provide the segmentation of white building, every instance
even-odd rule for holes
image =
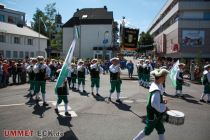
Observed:
[[[40,55],[42,55],[46,57],[46,53],[45,49],[47,48],[47,40],[48,38],[42,35],[41,35],[30,28],[26,26],[24,26],[21,28],[14,24],[7,23],[3,22],[0,22],[0,53],[4,58],[9,59],[21,59],[27,57],[34,57]]]
[[[75,27],[76,25],[79,33],[79,37],[75,50],[74,55],[75,57],[84,58],[104,58],[108,59],[112,57],[113,53],[112,46],[113,46],[112,41],[113,33],[112,29],[113,19],[113,12],[107,11],[107,7],[105,5],[104,8],[86,8],[79,10],[78,8],[77,10],[74,14],[72,18],[63,25],[63,49],[64,57],[65,57],[68,50],[74,37],[75,31]]]
[[[5,6],[0,4],[0,22],[3,22],[15,24],[20,24],[25,25],[25,13],[23,12],[18,11],[11,9],[5,8]]]
[[[36,57],[34,56],[42,55],[46,57],[46,53],[45,49],[47,48],[47,40],[48,38],[38,33],[25,25],[25,13],[18,11],[6,8],[5,7],[4,5],[0,5],[0,56],[2,56],[7,59],[21,59],[27,57]]]

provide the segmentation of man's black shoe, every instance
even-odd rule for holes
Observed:
[[[72,117],[70,116],[72,115],[67,112],[65,112],[65,116],[67,116]]]
[[[57,114],[59,114],[59,111],[56,107],[55,112]]]
[[[201,99],[200,98],[200,102],[204,102],[205,104],[205,100]]]
[[[96,96],[100,96],[101,95],[97,93]]]
[[[122,104],[122,101],[119,99],[117,99],[116,102],[119,102],[117,103]]]
[[[45,102],[43,102],[43,106],[48,106],[49,104]]]

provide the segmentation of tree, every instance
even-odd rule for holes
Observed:
[[[44,23],[41,21],[39,20],[43,19],[41,20],[46,21],[46,17],[44,13],[44,12],[37,8],[36,11],[36,13],[34,14],[32,19],[34,20],[31,22],[31,25],[32,29],[38,32],[39,32],[39,23],[40,25],[40,33],[46,36],[48,35],[46,30],[45,27]]]
[[[57,11],[55,7],[56,3],[51,3],[53,4],[47,4],[45,8],[44,7],[44,12],[41,10],[37,8],[37,9],[34,15],[33,16],[33,22],[31,22],[31,25],[34,30],[38,32],[39,32],[39,21],[40,23],[40,33],[50,38],[48,39],[51,39],[52,30],[53,32],[55,29],[55,24],[54,26],[55,20],[56,11]]]
[[[138,43],[138,51],[142,51],[151,50],[154,48],[153,44],[154,42],[153,38],[149,33],[149,32],[144,33],[146,32],[141,32],[140,37]]]
[[[46,25],[48,29],[48,32],[49,36],[48,36],[50,39],[50,33],[51,35],[53,30],[54,32],[55,28],[55,16],[57,11],[55,7],[56,3],[50,3],[52,4],[47,4],[45,8],[44,7],[45,11],[46,21]]]
[[[143,32],[140,34],[139,45],[153,45],[154,42],[153,37],[148,33],[150,32],[144,33],[146,32]]]

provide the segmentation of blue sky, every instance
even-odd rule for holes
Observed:
[[[63,23],[70,19],[78,7],[80,9],[85,8],[97,8],[101,7],[101,8],[105,5],[106,5],[109,11],[113,11],[114,16],[114,20],[120,22],[123,16],[127,17],[126,18],[126,21],[128,26],[140,29],[140,33],[142,31],[147,31],[148,28],[154,18],[158,13],[162,7],[163,7],[167,0],[0,0],[0,3],[3,3],[7,8],[11,8],[16,10],[21,11],[26,13],[26,17],[27,23],[30,23],[34,14],[37,8],[44,10],[45,5],[51,3],[56,2],[56,8],[58,12],[62,15],[62,19]]]

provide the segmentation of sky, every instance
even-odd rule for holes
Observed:
[[[30,25],[30,21],[32,21],[33,14],[34,14],[37,8],[38,8],[44,11],[44,8],[47,4],[55,2],[57,11],[61,14],[63,23],[67,22],[73,15],[77,8],[81,9],[84,8],[102,8],[106,5],[108,9],[108,11],[113,11],[114,20],[120,22],[122,21],[122,17],[124,16],[126,20],[126,25],[129,27],[135,28],[139,28],[140,32],[145,31],[147,31],[153,20],[157,15],[166,2],[168,0],[0,0],[0,3],[5,5],[8,8],[14,9],[18,11],[25,12],[26,14],[27,25]]]

